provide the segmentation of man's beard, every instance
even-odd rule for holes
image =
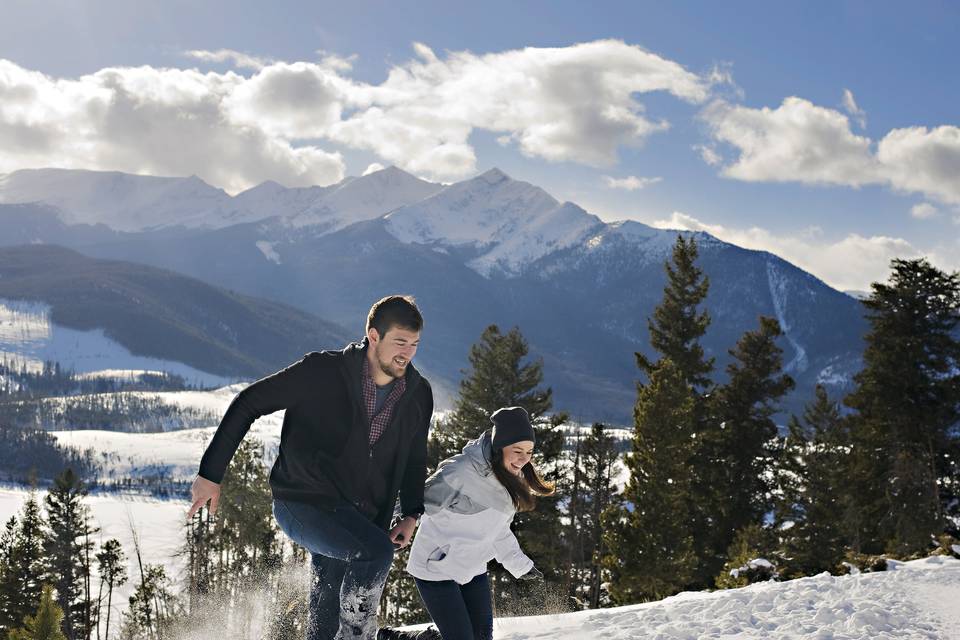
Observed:
[[[391,360],[387,361],[383,361],[378,354],[375,354],[377,362],[381,372],[395,379],[403,377],[405,373],[406,367],[402,368]]]

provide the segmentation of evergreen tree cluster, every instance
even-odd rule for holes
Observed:
[[[793,416],[784,434],[773,421],[780,399],[793,388],[793,380],[782,371],[781,328],[774,318],[759,317],[759,328],[746,332],[731,350],[724,384],[712,381],[713,363],[698,343],[709,325],[709,315],[702,307],[709,281],[696,266],[697,250],[693,238],[680,235],[668,265],[663,301],[649,321],[651,345],[659,355],[657,361],[637,353],[637,362],[646,380],[638,385],[632,448],[624,460],[630,475],[624,491],[604,515],[605,567],[609,572],[612,601],[626,603],[657,599],[685,590],[739,586],[756,581],[883,566],[880,556],[910,558],[951,549],[960,523],[958,457],[960,450],[960,275],[943,273],[924,260],[893,260],[890,283],[873,285],[873,295],[864,303],[871,330],[866,339],[863,370],[855,377],[856,389],[840,404],[819,387],[801,419]]]
[[[90,449],[80,451],[61,445],[53,435],[38,429],[13,427],[0,420],[0,478],[9,482],[28,484],[34,479],[52,479],[66,468],[73,468],[82,479],[93,479],[101,473],[101,466]]]
[[[54,479],[42,499],[32,490],[18,515],[8,519],[0,537],[0,637],[21,640],[41,638],[79,640],[118,638],[125,640],[156,640],[179,637],[186,633],[243,638],[291,639],[303,636],[306,622],[307,553],[287,541],[273,521],[271,496],[261,443],[245,440],[238,450],[223,481],[223,496],[217,518],[204,509],[185,525],[182,552],[186,567],[183,576],[170,576],[162,565],[145,563],[137,531],[130,556],[115,538],[96,546],[93,540],[98,531],[84,502],[89,489],[69,467]],[[117,603],[116,589],[132,582],[132,594],[125,603]]]
[[[31,491],[20,512],[6,522],[0,541],[0,635],[19,640],[42,638],[70,640],[89,640],[100,637],[101,616],[109,623],[113,589],[125,581],[124,556],[118,541],[112,539],[102,543],[99,553],[94,553],[94,543],[90,538],[98,531],[92,524],[88,508],[83,502],[87,489],[77,475],[69,468],[55,478],[41,502],[35,491]],[[98,563],[97,592],[94,596],[93,561]]]

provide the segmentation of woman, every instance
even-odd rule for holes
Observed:
[[[426,510],[411,549],[406,571],[414,576],[420,595],[444,640],[490,640],[492,636],[492,606],[486,566],[489,560],[495,558],[517,579],[543,579],[532,560],[523,553],[510,527],[515,512],[533,510],[536,495],[553,495],[554,487],[539,476],[531,461],[536,437],[527,412],[521,406],[498,409],[491,417],[493,429],[465,446],[462,453],[443,461],[426,483],[424,502]]]

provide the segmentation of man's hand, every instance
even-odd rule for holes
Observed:
[[[411,516],[407,516],[401,520],[398,524],[391,529],[389,533],[390,539],[397,548],[404,548],[410,544],[414,532],[417,525],[417,518]]]
[[[191,492],[192,505],[187,515],[188,522],[193,517],[195,513],[209,501],[211,515],[215,515],[217,510],[220,496],[220,485],[198,475],[192,485]]]

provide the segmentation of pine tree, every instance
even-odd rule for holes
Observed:
[[[698,250],[694,237],[678,234],[672,253],[672,259],[664,265],[667,275],[667,282],[662,300],[648,321],[651,345],[660,355],[661,359],[670,359],[681,375],[686,385],[692,389],[702,391],[710,386],[709,375],[713,368],[714,358],[706,358],[700,342],[710,323],[710,317],[706,310],[698,312],[698,308],[706,298],[709,288],[709,279],[696,265]],[[635,353],[638,366],[648,377],[658,365],[640,353]]]
[[[775,342],[782,334],[779,324],[774,318],[761,317],[759,330],[746,332],[730,352],[734,360],[727,366],[728,382],[715,391],[711,409],[713,421],[717,426],[701,434],[701,452],[708,454],[699,459],[702,486],[714,495],[708,502],[715,511],[711,514],[712,526],[702,531],[704,539],[708,541],[710,554],[703,558],[705,572],[716,575],[737,532],[750,525],[762,523],[764,517],[773,507],[769,470],[773,469],[780,456],[777,425],[771,419],[777,408],[779,399],[795,386],[791,377],[782,373],[782,350]]]
[[[960,345],[955,336],[960,317],[960,273],[945,274],[925,260],[892,260],[892,273],[887,284],[873,283],[871,296],[864,302],[870,327],[866,340],[863,370],[854,377],[858,388],[843,401],[857,413],[851,420],[851,449],[849,469],[858,518],[849,532],[854,551],[873,554],[887,552],[904,556],[927,550],[931,537],[945,530],[944,505],[955,499],[956,479],[949,481],[957,452],[956,426],[960,420]]]
[[[88,638],[92,626],[90,596],[86,579],[90,572],[89,555],[92,545],[88,536],[96,530],[90,522],[89,508],[82,502],[88,491],[73,470],[68,468],[54,480],[45,499],[49,532],[46,542],[45,550],[50,562],[51,577],[57,593],[57,603],[64,613],[63,630],[68,640]]]
[[[795,416],[791,419],[782,457],[777,473],[778,497],[775,511],[774,526],[779,533],[786,577],[790,578],[813,575],[835,569],[843,558],[844,551],[843,524],[850,511],[844,466],[848,445],[846,426],[841,416],[838,404],[830,399],[822,386],[817,385],[813,402],[806,407],[802,424]]]
[[[613,482],[614,466],[618,458],[617,444],[603,423],[594,423],[589,434],[583,440],[579,458],[579,480],[584,489],[579,528],[579,541],[582,547],[578,555],[586,566],[586,602],[590,608],[597,608],[607,596],[602,586],[604,573],[602,560],[606,552],[604,545],[602,515],[614,502],[616,487]]]
[[[61,626],[64,614],[60,607],[55,603],[51,585],[44,585],[36,615],[26,617],[24,621],[24,627],[13,630],[8,636],[9,640],[66,640],[66,636],[61,632]]]
[[[100,639],[99,622],[102,617],[99,611],[99,604],[102,600],[102,594],[105,584],[107,589],[106,615],[105,628],[103,637],[109,639],[110,620],[112,609],[112,595],[115,588],[124,585],[128,578],[125,564],[126,558],[117,539],[109,539],[101,545],[101,550],[96,556],[98,571],[100,578],[100,597],[98,597],[97,630],[97,637]]]
[[[491,427],[489,416],[500,407],[523,406],[527,411],[535,424],[552,408],[552,389],[539,389],[543,376],[542,360],[522,364],[529,351],[528,344],[516,326],[504,335],[496,325],[490,325],[483,332],[478,343],[472,346],[469,354],[470,370],[463,373],[454,410],[436,434],[434,446],[440,460],[458,453],[466,443]]]
[[[35,492],[31,491],[21,510],[20,518],[11,525],[9,521],[4,534],[5,540],[9,538],[9,547],[4,552],[5,560],[0,569],[0,633],[9,631],[22,625],[25,618],[33,613],[41,597],[43,584],[48,579],[47,560],[44,550],[46,534],[41,511]]]
[[[703,554],[701,537],[693,534],[705,526],[711,489],[698,476],[699,435],[706,415],[705,393],[711,385],[709,375],[713,369],[713,358],[707,358],[700,342],[711,322],[708,312],[699,308],[706,298],[710,281],[696,265],[698,250],[694,237],[678,234],[670,260],[664,265],[667,277],[662,300],[648,321],[651,345],[660,354],[656,362],[636,352],[637,364],[649,381],[638,385],[638,398],[634,413],[635,437],[630,461],[631,483],[624,497],[628,505],[647,498],[661,503],[628,513],[630,507],[622,506],[609,512],[608,538],[614,555],[622,555],[626,564],[620,567],[613,556],[607,556],[606,564],[613,570],[615,586],[612,590],[619,601],[628,602],[631,597],[661,597],[691,584],[697,574],[693,572]],[[640,548],[651,554],[660,543],[667,544],[678,565],[674,573],[652,556],[636,559]],[[644,496],[648,486],[656,485],[671,480],[670,491],[659,497]],[[652,513],[665,512],[670,514],[660,530],[629,531],[630,527],[660,527]],[[672,447],[670,459],[661,464],[658,447]],[[657,422],[663,416],[669,416],[673,423],[666,426]],[[647,578],[633,573],[654,569],[654,574]],[[699,577],[706,586],[710,574]],[[667,536],[674,536],[674,543],[666,542]],[[671,379],[676,389],[663,382]],[[682,492],[673,491],[677,487],[684,487]],[[654,390],[664,396],[655,398]]]
[[[605,539],[609,554],[605,556],[605,565],[611,572],[611,595],[617,603],[631,603],[663,598],[678,592],[691,581],[697,560],[694,552],[690,492],[692,478],[691,459],[691,444],[695,426],[695,395],[686,382],[684,373],[665,357],[651,373],[649,383],[641,387],[635,411],[635,429],[632,451],[626,459],[630,477],[622,497],[623,503],[608,510],[604,517]]]

